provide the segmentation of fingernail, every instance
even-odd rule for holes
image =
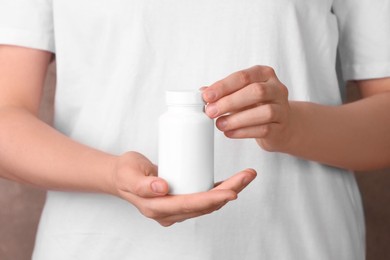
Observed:
[[[215,104],[210,104],[206,106],[206,113],[211,117],[213,117],[217,115],[218,111],[218,110]]]
[[[222,130],[226,128],[227,124],[227,120],[225,119],[220,119],[219,121],[218,119],[217,125],[220,130]]]
[[[254,179],[254,177],[252,176],[247,176],[243,179],[242,184],[243,185],[247,185],[253,181]]]
[[[204,93],[204,97],[206,102],[210,102],[214,101],[216,97],[216,93],[213,91],[207,91]]]
[[[154,181],[156,182],[152,182],[151,185],[152,191],[156,193],[165,193],[165,185],[164,185],[158,181]]]
[[[245,177],[242,182],[242,185],[246,185],[245,186],[249,184],[252,180],[252,178],[246,177]]]

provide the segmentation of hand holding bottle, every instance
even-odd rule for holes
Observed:
[[[157,176],[157,167],[141,154],[134,152],[128,152],[119,157],[116,164],[113,180],[117,195],[133,204],[143,215],[156,221],[163,226],[169,226],[177,222],[181,222],[188,219],[211,213],[219,209],[229,202],[236,199],[239,192],[245,188],[256,176],[256,171],[249,169],[240,172],[206,192],[182,195],[167,195],[169,188],[167,182]]]

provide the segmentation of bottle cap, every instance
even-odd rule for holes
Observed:
[[[166,103],[169,105],[205,105],[205,103],[202,97],[202,93],[201,91],[191,90],[170,90],[166,92]]]

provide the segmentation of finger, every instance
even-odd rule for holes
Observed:
[[[177,215],[177,216],[192,215],[198,216],[210,211],[210,210],[218,208],[222,203],[226,203],[229,201],[234,200],[238,197],[235,192],[231,190],[213,190],[211,191],[186,195],[164,196],[166,197],[148,199],[147,203],[147,209],[143,209],[147,212],[152,212],[152,218],[156,218],[161,219]]]
[[[189,219],[199,217],[205,215],[210,214],[215,211],[219,210],[226,205],[229,201],[226,201],[222,202],[218,205],[214,206],[211,208],[206,209],[192,213],[178,215],[174,215],[163,218],[158,220],[159,223],[164,226],[169,226],[173,224],[182,222]]]
[[[275,71],[270,67],[257,65],[247,69],[236,72],[221,80],[213,84],[203,91],[203,98],[207,103],[211,103],[244,87],[252,83],[257,82],[263,82],[268,81],[271,77],[275,77]]]
[[[220,181],[215,183],[214,182],[214,187],[218,186],[224,181]]]
[[[167,194],[169,189],[167,182],[161,178],[157,177],[157,166],[153,164],[146,158],[142,156],[135,153],[132,153],[129,157],[125,157],[123,163],[121,163],[117,170],[115,178],[119,189],[124,192],[128,192],[136,195],[142,197],[150,197],[163,196]],[[126,160],[132,160],[130,162]]]
[[[223,97],[214,103],[209,103],[206,108],[206,113],[209,117],[214,118],[227,113],[231,113],[256,104],[263,103],[277,103],[276,100],[282,95],[279,93],[279,89],[269,82],[255,82],[243,88],[232,94]]]
[[[280,124],[276,123],[271,123],[269,124],[261,125],[248,127],[244,128],[240,128],[235,130],[227,131],[224,132],[225,136],[235,139],[254,138],[265,138],[272,132],[277,131],[272,128],[279,127],[280,127]]]
[[[253,169],[247,169],[238,173],[226,180],[212,190],[232,190],[238,193],[240,192],[256,178],[257,174],[257,172]]]
[[[141,197],[148,198],[160,196],[163,196],[167,194],[169,189],[168,185],[166,181],[160,178],[152,176],[135,176],[133,177],[132,178],[133,182],[129,185],[129,189],[128,191],[136,195]]]
[[[253,108],[229,115],[221,117],[217,119],[216,124],[217,128],[222,131],[229,131],[241,128],[247,128],[245,127],[255,126],[272,123],[276,123],[280,121],[282,117],[282,113],[279,105],[273,104],[265,104],[263,105],[257,106]]]

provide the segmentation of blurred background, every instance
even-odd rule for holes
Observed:
[[[30,260],[34,244],[35,236],[41,212],[45,199],[45,191],[36,188],[22,185],[2,179],[0,181],[0,260]],[[385,260],[390,259],[390,207],[388,206],[390,201],[390,169],[387,170],[356,173],[357,180],[362,194],[366,220],[367,260]],[[55,64],[53,63],[49,70],[44,93],[44,100],[40,112],[40,117],[50,125],[52,121],[52,108],[55,89]],[[345,90],[346,96],[348,101],[352,101],[359,98],[359,94],[353,84],[349,84]]]

